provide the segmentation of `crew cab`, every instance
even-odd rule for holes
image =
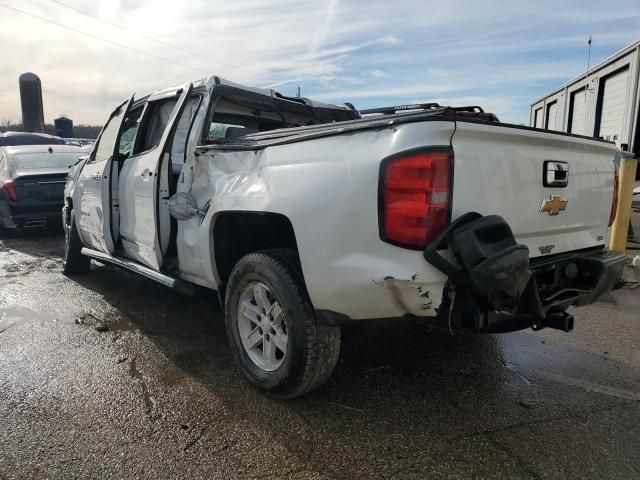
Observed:
[[[196,285],[216,290],[224,306],[227,335],[242,373],[256,386],[274,396],[287,399],[307,392],[327,381],[339,356],[341,324],[375,318],[415,317],[445,330],[490,333],[550,327],[570,331],[575,321],[568,307],[589,304],[617,285],[626,257],[606,249],[616,198],[616,161],[620,154],[613,144],[596,139],[506,124],[477,107],[450,108],[432,104],[390,107],[359,112],[350,105],[326,105],[212,77],[120,103],[108,119],[90,156],[73,167],[66,184],[63,217],[65,228],[64,270],[68,275],[88,271],[90,258],[114,264],[187,293]]]

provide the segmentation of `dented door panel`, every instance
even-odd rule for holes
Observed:
[[[133,96],[116,108],[98,137],[95,147],[88,160],[82,163],[79,172],[74,172],[77,176],[72,189],[75,220],[78,227],[79,233],[85,244],[96,250],[109,254],[114,251],[118,229],[113,227],[112,208],[112,200],[117,197],[114,193],[118,186],[118,162],[114,161],[118,154],[118,138],[125,118],[133,102]]]

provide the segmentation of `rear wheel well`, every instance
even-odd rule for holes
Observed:
[[[234,266],[243,256],[250,253],[268,249],[281,248],[290,249],[298,253],[297,244],[292,224],[287,217],[281,214],[266,212],[225,212],[218,215],[215,221],[213,232],[215,266],[223,289]]]

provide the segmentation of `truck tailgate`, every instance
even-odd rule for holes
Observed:
[[[531,257],[577,250],[606,244],[614,185],[614,160],[617,153],[614,145],[598,141],[496,124],[490,125],[466,122],[456,122],[456,130],[452,139],[454,160],[452,219],[470,211],[476,211],[484,215],[494,214],[501,215],[510,225],[517,240],[529,247]],[[568,167],[567,185],[560,187],[545,187],[543,177],[545,161],[560,162]]]

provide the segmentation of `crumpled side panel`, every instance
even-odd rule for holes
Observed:
[[[178,223],[178,249],[180,261],[180,267],[183,277],[197,283],[202,283],[201,275],[210,278],[217,278],[216,272],[212,271],[212,263],[208,249],[211,236],[213,218],[219,210],[242,210],[248,204],[265,206],[270,194],[267,181],[263,175],[265,151],[259,152],[219,152],[203,155],[197,152],[188,159],[179,179],[177,192],[187,192],[194,196],[198,207],[203,208],[208,205],[208,212],[204,219],[198,216]]]

